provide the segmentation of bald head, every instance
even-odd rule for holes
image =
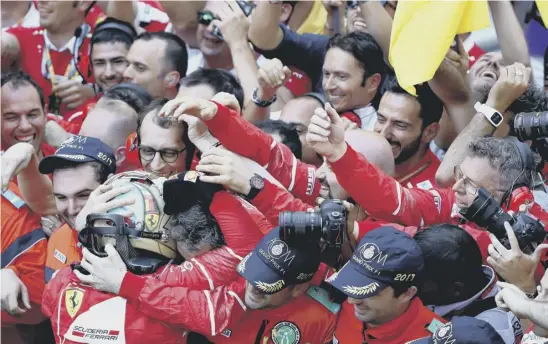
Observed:
[[[125,147],[126,138],[137,129],[137,113],[129,105],[122,101],[109,99],[102,99],[88,114],[84,121],[79,135],[91,136],[99,139],[108,145],[115,151],[120,147]]]
[[[346,130],[345,137],[346,142],[357,152],[363,155],[367,160],[387,174],[392,176],[394,173],[395,165],[391,147],[387,140],[381,135],[377,133],[360,129]]]

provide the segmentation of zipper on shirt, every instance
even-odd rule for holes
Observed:
[[[266,327],[269,322],[269,320],[263,320],[260,327],[258,332],[254,343],[257,344],[261,344],[260,342]]]

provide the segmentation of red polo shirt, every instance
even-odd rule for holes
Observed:
[[[446,321],[432,312],[422,304],[420,299],[416,297],[411,302],[409,307],[406,312],[399,317],[385,324],[375,327],[367,326],[364,332],[364,325],[354,315],[354,306],[346,302],[344,303],[341,312],[337,326],[334,343],[343,344],[367,343],[368,344],[400,344],[428,336],[435,332],[437,325],[446,323]]]
[[[6,31],[15,36],[18,40],[20,48],[21,58],[21,69],[32,77],[42,89],[46,102],[51,94],[52,88],[51,81],[45,77],[42,71],[42,60],[46,43],[44,37],[45,31],[41,28],[12,27]],[[49,48],[53,68],[57,76],[63,76],[72,59],[74,58],[72,53],[73,45],[71,41],[68,48],[59,51]],[[89,48],[91,33],[89,33],[84,39],[78,50],[78,54],[79,58],[78,67],[83,74],[87,82],[93,82],[93,78],[88,73]],[[70,111],[63,103],[60,109],[61,115],[68,114]]]
[[[398,182],[403,186],[409,188],[418,188],[426,190],[436,187],[435,175],[440,165],[440,161],[436,155],[429,149],[428,149],[422,160],[418,163],[416,168],[408,174],[398,179]]]

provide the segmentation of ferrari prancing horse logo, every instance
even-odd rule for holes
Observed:
[[[84,292],[84,291],[80,289],[71,288],[66,290],[65,297],[65,303],[66,309],[71,318],[75,318],[74,317],[80,308],[83,300]]]

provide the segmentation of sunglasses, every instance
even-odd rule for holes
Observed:
[[[197,14],[197,19],[198,23],[207,26],[209,26],[212,21],[216,19],[220,20],[220,18],[216,16],[210,11],[199,11]]]

